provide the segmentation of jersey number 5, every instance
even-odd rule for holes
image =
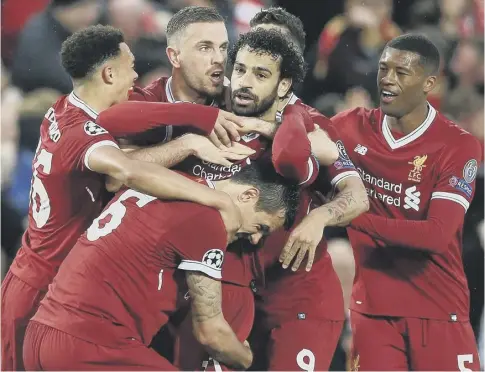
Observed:
[[[118,199],[102,212],[100,216],[94,220],[92,225],[87,229],[87,239],[90,241],[94,241],[109,234],[117,228],[121,224],[122,220],[126,213],[126,208],[122,202],[132,197],[138,199],[136,205],[141,208],[150,202],[157,199],[157,198],[129,189],[120,195]],[[101,221],[109,216],[111,216],[110,220],[102,227],[100,227],[100,221]]]
[[[36,154],[36,160],[33,167],[34,169],[31,187],[31,202],[32,216],[38,228],[42,228],[47,222],[49,218],[51,209],[49,197],[44,185],[38,176],[39,168],[42,165],[42,172],[47,175],[51,173],[52,159],[53,155],[44,149],[40,149],[40,142]]]

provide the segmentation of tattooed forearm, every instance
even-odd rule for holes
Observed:
[[[186,273],[186,279],[190,295],[193,317],[194,321],[203,322],[208,320],[220,314],[221,312],[221,283],[214,279],[210,278],[199,272],[189,272]]]
[[[333,200],[324,206],[331,217],[331,219],[327,222],[327,226],[333,226],[348,223],[360,213],[355,213],[357,209],[353,207],[357,205],[357,201],[352,191],[339,193]]]
[[[344,184],[340,185],[340,192],[336,195],[332,201],[315,210],[315,213],[322,214],[322,217],[325,221],[325,226],[345,226],[349,224],[351,220],[355,218],[362,213],[368,210],[369,207],[369,203],[365,189],[360,178],[354,177],[347,179]]]

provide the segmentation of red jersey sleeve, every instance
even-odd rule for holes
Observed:
[[[163,126],[190,126],[198,130],[207,136],[213,129],[219,112],[219,108],[183,102],[179,103],[145,102],[130,101],[126,101],[115,105],[100,113],[96,121],[100,125],[107,130],[115,137],[125,137],[134,134],[147,131],[156,127]]]
[[[227,238],[225,228],[219,213],[214,209],[194,204],[194,212],[182,223],[187,227],[177,229],[173,236],[172,245],[177,254],[181,259],[177,269],[191,271],[200,271],[213,278],[217,279],[221,279],[222,266],[227,244]]]
[[[311,151],[311,145],[307,133],[313,130],[313,123],[312,119],[305,109],[301,106],[295,104],[286,106],[283,116],[282,122],[275,135],[272,146],[272,160],[276,171],[284,177],[297,180],[300,184],[306,186],[312,184],[318,176],[319,164],[317,160],[313,155]]]
[[[110,146],[119,148],[118,144],[110,133],[102,127],[94,122],[87,119],[82,125],[79,125],[72,129],[72,138],[75,146],[79,146],[80,152],[76,152],[81,154],[78,165],[81,170],[90,169],[89,164],[89,158],[92,152],[96,149],[105,146]],[[70,151],[70,154],[66,154],[66,160],[72,153],[74,156],[74,151]]]
[[[333,188],[337,187],[339,183],[348,178],[349,177],[360,177],[360,175],[357,171],[353,163],[347,153],[344,142],[338,136],[337,132],[333,126],[329,126],[327,129],[327,132],[331,140],[334,141],[338,149],[339,155],[338,159],[330,166],[326,168],[326,176],[330,183]]]
[[[451,149],[447,149],[440,160],[438,170],[438,179],[432,194],[426,220],[418,221],[385,218],[367,213],[358,217],[351,222],[351,227],[366,233],[389,244],[404,246],[409,248],[429,251],[433,253],[443,253],[447,249],[451,240],[463,224],[465,214],[473,197],[475,190],[475,180],[478,169],[478,161],[481,155],[481,149],[479,141],[464,131],[462,137],[454,142]]]
[[[433,191],[431,199],[442,199],[452,201],[461,205],[466,213],[475,192],[475,181],[481,157],[481,146],[478,140],[469,133],[462,131],[457,139],[452,142],[452,146],[445,151],[439,161],[439,171],[438,180]]]

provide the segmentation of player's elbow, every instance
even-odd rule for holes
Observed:
[[[139,173],[136,165],[136,161],[134,161],[127,159],[122,166],[117,169],[113,174],[108,175],[118,182],[112,182],[106,187],[116,186],[120,184],[120,183],[125,185],[130,188],[135,184]]]

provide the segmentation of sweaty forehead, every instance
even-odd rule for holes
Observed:
[[[279,71],[280,65],[280,57],[276,58],[271,54],[258,51],[254,50],[250,50],[248,46],[245,46],[239,50],[235,62],[241,64],[245,65],[247,69],[257,68],[261,68],[269,70],[272,72],[276,72]]]
[[[205,22],[203,23],[194,23],[187,26],[182,32],[180,37],[180,41],[187,44],[194,45],[202,41],[207,41],[212,43],[215,45],[220,45],[228,41],[227,31],[224,22]]]
[[[391,48],[386,48],[381,55],[380,62],[397,66],[413,68],[420,66],[420,58],[419,54],[413,52],[407,51]]]

